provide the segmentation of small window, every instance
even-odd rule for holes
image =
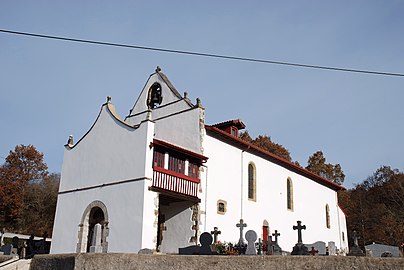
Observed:
[[[217,205],[217,213],[220,214],[224,215],[227,211],[227,202],[223,200],[218,200]]]
[[[164,166],[165,154],[162,152],[155,150],[154,152],[153,163],[153,167],[157,167],[164,168]]]
[[[238,129],[234,127],[231,127],[231,135],[235,137],[238,137]]]
[[[329,206],[327,203],[325,208],[326,212],[326,226],[329,230],[330,228],[330,219]]]
[[[293,186],[292,179],[289,177],[287,180],[287,209],[293,211]]]
[[[250,162],[248,166],[248,199],[251,200],[256,201],[256,169],[254,163]]]
[[[345,234],[346,233],[342,232],[342,241],[345,241]]]

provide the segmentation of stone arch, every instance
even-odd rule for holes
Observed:
[[[78,240],[76,251],[78,253],[83,253],[88,252],[89,244],[91,237],[92,237],[91,230],[95,223],[100,223],[102,227],[102,238],[101,240],[102,252],[106,253],[108,248],[107,238],[109,234],[109,220],[108,213],[106,205],[102,202],[97,200],[89,204],[84,211],[79,225]]]

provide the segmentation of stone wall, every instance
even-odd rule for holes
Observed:
[[[372,269],[385,270],[404,270],[404,258],[383,258],[361,257],[345,257],[329,256],[325,257],[297,256],[289,256],[285,257],[279,256],[190,256],[168,255],[148,255],[126,254],[66,254],[62,255],[38,255],[33,258],[30,270],[46,270],[50,269],[71,270],[96,270],[100,269],[111,270],[119,269],[166,270],[180,270],[184,269],[191,270],[207,269],[211,270],[220,269],[241,269],[245,270],[260,269],[270,269],[285,270],[289,269],[322,270],[336,270],[345,269],[368,270]]]
[[[13,256],[7,255],[0,255],[0,263],[4,262],[13,258]]]

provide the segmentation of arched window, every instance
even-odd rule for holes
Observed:
[[[329,206],[327,203],[325,208],[326,212],[326,227],[329,228],[330,228],[330,219]]]
[[[248,199],[251,200],[256,201],[256,169],[254,163],[250,162],[248,166]]]
[[[292,179],[289,177],[288,176],[287,183],[287,209],[293,211],[293,186]]]

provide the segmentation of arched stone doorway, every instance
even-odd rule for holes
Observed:
[[[109,222],[107,209],[104,203],[100,201],[94,201],[90,203],[84,211],[81,221],[79,225],[78,240],[76,252],[81,253],[89,252],[91,242],[93,235],[93,231],[95,224],[99,223],[102,227],[101,240],[102,252],[106,253],[108,246],[107,238],[109,233],[109,227],[108,229]]]

